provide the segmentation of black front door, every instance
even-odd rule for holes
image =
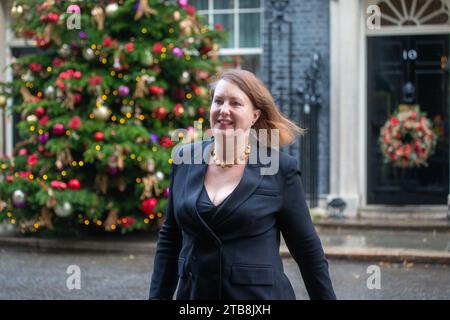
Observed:
[[[368,104],[367,121],[368,125],[367,144],[367,162],[368,174],[367,178],[368,204],[389,204],[396,205],[419,204],[447,204],[447,196],[449,192],[449,124],[448,120],[449,110],[449,82],[448,77],[449,35],[427,35],[425,36],[404,36],[372,37],[368,38]],[[406,100],[420,106],[420,111],[425,113],[434,125],[434,131],[438,137],[436,151],[428,160],[428,167],[410,168],[400,168],[384,162],[378,141],[380,134],[380,129],[400,104],[404,104]],[[404,90],[407,83],[414,89],[412,96],[405,95]]]

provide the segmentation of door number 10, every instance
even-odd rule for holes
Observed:
[[[416,60],[418,56],[418,55],[416,50],[410,49],[412,50],[403,50],[403,59],[406,60]]]

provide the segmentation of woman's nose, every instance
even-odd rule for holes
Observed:
[[[230,107],[228,103],[223,103],[223,104],[220,108],[220,109],[219,113],[222,114],[229,114],[230,112]]]

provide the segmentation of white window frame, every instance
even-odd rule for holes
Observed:
[[[35,48],[34,40],[14,37],[15,36],[10,27],[11,23],[11,18],[8,6],[3,2],[0,10],[3,10],[3,15],[5,19],[4,23],[5,27],[4,34],[4,42],[0,44],[0,50],[2,50],[5,58],[5,66],[10,65],[13,57],[12,52],[12,48]],[[5,137],[0,137],[0,146],[4,145],[5,155],[11,157],[13,156],[14,138],[14,115],[9,107],[13,104],[12,98],[8,98],[7,108],[3,115],[4,119],[2,124],[5,124]],[[12,69],[6,69],[5,74],[4,81],[9,82],[13,81]],[[1,153],[3,149],[0,149]]]
[[[218,53],[220,56],[243,55],[262,55],[263,51],[262,46],[262,36],[264,13],[264,9],[262,5],[258,9],[252,8],[239,8],[239,0],[234,0],[234,9],[214,9],[214,0],[208,0],[208,10],[198,10],[197,12],[202,15],[207,15],[209,25],[213,26],[214,23],[213,18],[214,14],[233,14],[234,32],[234,48],[220,48]],[[239,48],[239,13],[260,13],[260,47],[248,48]],[[263,1],[261,0],[261,4]]]

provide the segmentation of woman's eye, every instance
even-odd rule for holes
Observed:
[[[221,104],[223,102],[220,100],[215,100],[214,102],[218,104]]]
[[[240,102],[235,101],[231,102],[231,105],[235,105],[239,106],[241,104],[239,103]]]

